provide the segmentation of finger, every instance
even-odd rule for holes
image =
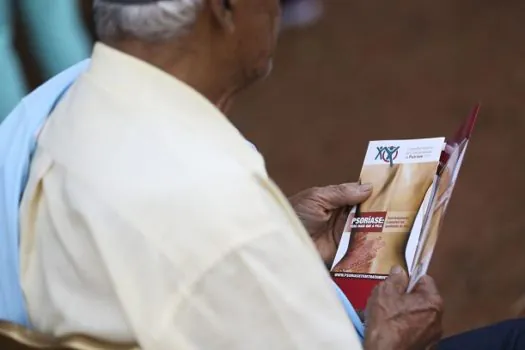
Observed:
[[[332,234],[334,243],[338,246],[340,242],[342,235],[344,231],[346,222],[347,222],[349,210],[345,210],[348,208],[339,208],[341,209],[336,209],[336,210],[332,219],[334,224],[330,225],[333,227]]]
[[[421,277],[414,289],[412,293],[417,293],[425,297],[426,300],[436,309],[442,311],[443,307],[443,301],[436,285],[434,279],[427,275]]]
[[[398,266],[394,266],[391,271],[389,276],[385,282],[385,287],[389,288],[389,289],[401,294],[405,292],[407,288],[409,279],[407,273],[402,267]]]
[[[430,295],[439,295],[439,292],[436,284],[433,278],[427,275],[423,275],[416,284],[413,291],[415,293],[420,293]]]
[[[362,202],[368,198],[372,192],[372,184],[345,183],[347,184],[333,185],[317,189],[319,195],[325,203],[328,209],[331,210],[343,207],[356,205]]]
[[[373,289],[366,303],[365,309],[364,312],[364,319],[369,319],[372,311],[371,311],[374,307],[374,303],[376,305],[379,292],[380,285],[376,285]]]
[[[451,145],[447,144],[446,143],[445,150],[444,149],[445,153],[450,154],[448,155],[452,154],[455,148]]]

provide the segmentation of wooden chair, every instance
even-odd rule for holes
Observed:
[[[141,350],[137,345],[127,344],[113,344],[84,336],[78,335],[69,336],[61,338],[53,338],[11,323],[0,321],[0,350],[37,350],[41,349],[46,350]]]

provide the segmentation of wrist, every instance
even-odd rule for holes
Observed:
[[[364,346],[364,350],[406,350],[399,346],[399,341],[391,329],[385,332],[376,327],[372,328],[374,329],[367,328],[367,331],[365,335]]]

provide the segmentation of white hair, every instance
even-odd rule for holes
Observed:
[[[130,37],[148,41],[160,41],[169,39],[186,34],[194,23],[203,4],[203,0],[162,0],[151,4],[129,5],[123,5],[101,0],[94,0],[94,14],[97,33],[101,39],[106,40],[117,39],[121,37]]]

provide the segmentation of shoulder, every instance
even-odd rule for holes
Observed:
[[[190,237],[200,244],[215,244],[217,251],[220,247],[227,249],[253,238],[276,231],[275,227],[283,223],[282,217],[278,215],[280,209],[262,185],[257,174],[244,167],[234,158],[225,153],[195,144],[189,148],[176,152],[155,152],[143,157],[137,152],[127,152],[111,162],[107,161],[104,171],[87,170],[80,174],[70,174],[66,183],[72,191],[75,186],[87,186],[82,195],[98,198],[94,203],[98,201],[150,240],[162,245],[168,242],[173,245],[180,245]]]
[[[194,231],[212,226],[217,230],[227,229],[231,231],[245,220],[253,221],[258,217],[262,219],[269,216],[271,204],[264,189],[260,184],[256,175],[239,165],[236,161],[226,157],[215,156],[193,161],[189,165],[187,160],[179,163],[177,167],[168,167],[144,170],[140,176],[132,176],[132,178],[113,187],[108,194],[112,196],[111,200],[119,207],[139,210],[159,220],[163,220],[169,226],[175,228],[184,225],[190,225]]]

